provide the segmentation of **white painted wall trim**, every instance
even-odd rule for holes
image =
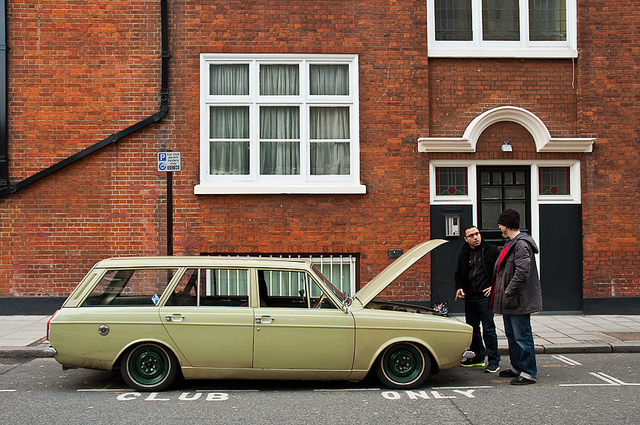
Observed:
[[[503,106],[486,111],[474,119],[467,127],[462,137],[457,138],[441,137],[418,138],[418,152],[461,152],[474,153],[480,136],[492,124],[505,121],[518,123],[527,129],[534,139],[537,152],[592,152],[596,138],[552,138],[546,126],[536,115],[525,109],[511,106]]]

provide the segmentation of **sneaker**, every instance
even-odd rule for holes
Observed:
[[[520,374],[511,369],[507,369],[499,372],[499,376],[502,377],[515,378],[520,376]]]
[[[526,385],[535,384],[536,380],[527,378],[522,376],[519,376],[514,378],[510,381],[511,385]]]
[[[473,358],[469,359],[465,359],[459,364],[463,367],[484,367],[486,362],[482,361],[478,361]]]
[[[491,364],[485,369],[485,373],[495,373],[499,371],[500,370],[500,366],[498,365],[491,365]]]

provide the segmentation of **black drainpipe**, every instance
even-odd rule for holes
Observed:
[[[169,66],[168,13],[167,0],[160,0],[161,6],[161,24],[162,44],[161,48],[162,68],[162,83],[160,95],[160,106],[159,111],[143,120],[138,122],[67,158],[13,185],[8,185],[8,154],[7,131],[7,93],[6,46],[6,14],[5,1],[1,0],[0,21],[0,67],[5,66],[0,71],[2,76],[0,85],[0,179],[5,179],[0,181],[0,198],[18,191],[110,145],[116,143],[123,138],[161,120],[168,112],[168,101],[169,97],[168,80]]]
[[[7,56],[6,33],[6,4],[5,0],[0,0],[0,191],[9,185],[8,147],[7,134]]]

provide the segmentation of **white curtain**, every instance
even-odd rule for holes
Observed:
[[[298,95],[300,86],[299,77],[299,65],[260,65],[260,95]]]
[[[350,133],[349,107],[310,107],[310,171],[311,175],[348,175],[350,171],[350,145],[349,141]],[[310,65],[310,94],[327,96],[334,95],[349,95],[349,70],[348,65]]]
[[[295,175],[300,174],[300,112],[298,106],[270,106],[260,108],[260,174],[267,175]]]
[[[300,106],[277,106],[259,105],[259,141],[260,175],[299,175],[301,171],[301,161]],[[248,106],[210,106],[210,174],[250,175],[250,115]],[[350,115],[348,107],[310,107],[309,126],[311,175],[341,175],[350,173]],[[260,96],[299,96],[301,89],[300,64],[261,64],[259,74]],[[309,67],[309,94],[320,96],[349,96],[349,65],[311,65]],[[217,96],[249,95],[249,66],[245,64],[210,64],[210,94]]]
[[[210,107],[210,174],[237,175],[244,175],[249,174],[249,108],[244,106],[232,107],[217,107]],[[249,95],[249,66],[245,64],[224,64],[216,65],[212,64],[209,69],[210,77],[210,94],[219,96],[240,95]]]
[[[310,65],[310,95],[349,95],[349,74],[348,65]]]
[[[221,106],[210,107],[210,140],[210,165],[210,174],[239,175],[249,174],[249,108],[244,106],[231,107]]]
[[[348,141],[350,132],[349,123],[349,107],[315,107],[310,109],[310,134],[311,142],[310,151],[311,175],[348,175],[350,171],[350,146]]]
[[[260,110],[260,175],[295,175],[300,174],[300,111],[298,106],[262,106]],[[298,95],[300,90],[299,71],[299,65],[260,65],[260,95],[278,95],[276,96]]]
[[[210,95],[249,95],[249,68],[247,64],[212,65],[210,67]]]

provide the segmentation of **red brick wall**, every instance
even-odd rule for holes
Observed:
[[[640,178],[639,101],[640,85],[638,71],[640,67],[640,29],[636,23],[640,17],[638,2],[617,1],[613,3],[598,0],[591,2],[579,2],[579,45],[580,57],[577,63],[579,91],[579,124],[582,131],[598,136],[594,152],[585,158],[583,179],[584,267],[584,297],[640,296],[640,251],[638,247],[637,217],[640,210]]]
[[[479,141],[475,159],[505,159],[497,146],[507,135],[517,149],[509,158],[532,159],[577,158],[581,159],[584,221],[584,292],[587,297],[640,295],[639,260],[634,218],[639,208],[638,135],[638,2],[579,2],[579,56],[578,60],[426,59],[426,2],[422,0],[384,2],[338,1],[228,1],[170,0],[170,111],[166,119],[23,190],[0,200],[0,296],[66,295],[95,261],[108,256],[165,254],[166,241],[165,175],[155,172],[156,153],[167,148],[182,152],[183,170],[174,176],[176,254],[252,252],[361,253],[360,279],[364,284],[388,263],[387,248],[408,248],[429,237],[428,160],[447,158],[468,158],[468,154],[417,154],[418,137],[460,136],[471,120],[488,109],[506,105],[522,107],[537,115],[548,127],[553,137],[598,137],[593,154],[536,154],[531,137],[518,125],[503,122],[487,129]],[[355,53],[359,55],[361,180],[367,187],[367,195],[195,196],[192,188],[199,182],[199,53]],[[34,0],[7,2],[9,58],[9,149],[11,183],[15,183],[152,114],[158,109],[160,84],[160,29],[159,0],[38,2]],[[429,299],[428,259],[405,282],[386,294],[395,298]]]
[[[160,83],[159,2],[70,1],[42,2],[26,0],[7,2],[8,35],[8,104],[10,180],[14,184],[136,122],[157,110]],[[161,238],[155,235],[164,220],[158,201],[160,179],[149,167],[160,133],[147,130],[72,166],[13,195],[0,199],[0,240],[2,247],[0,266],[0,294],[26,296],[65,295],[98,258],[115,255],[150,254],[157,252],[155,246]]]
[[[165,148],[182,151],[183,170],[174,175],[175,225],[175,254],[214,252],[361,253],[361,282],[366,282],[388,264],[387,248],[408,248],[429,238],[427,158],[417,154],[417,138],[427,133],[429,113],[426,44],[426,4],[422,1],[369,2],[349,1],[239,1],[211,2],[170,0],[170,111],[166,119],[16,194],[0,199],[1,230],[0,296],[67,295],[94,261],[114,255],[149,255],[165,253],[165,179],[155,171],[155,154]],[[359,55],[361,178],[367,189],[367,195],[195,196],[192,189],[199,181],[199,53],[355,53]],[[159,0],[121,2],[107,1],[12,2],[8,3],[10,58],[10,137],[11,180],[12,184],[148,116],[158,108],[160,83]],[[429,299],[428,261],[393,291],[393,297]]]
[[[468,124],[479,115],[487,110],[502,106],[514,106],[526,109],[538,116],[549,129],[553,137],[575,137],[577,129],[576,116],[576,107],[577,89],[571,60],[508,59],[483,58],[479,59],[431,59],[429,63],[430,121],[430,136],[461,136]]]

